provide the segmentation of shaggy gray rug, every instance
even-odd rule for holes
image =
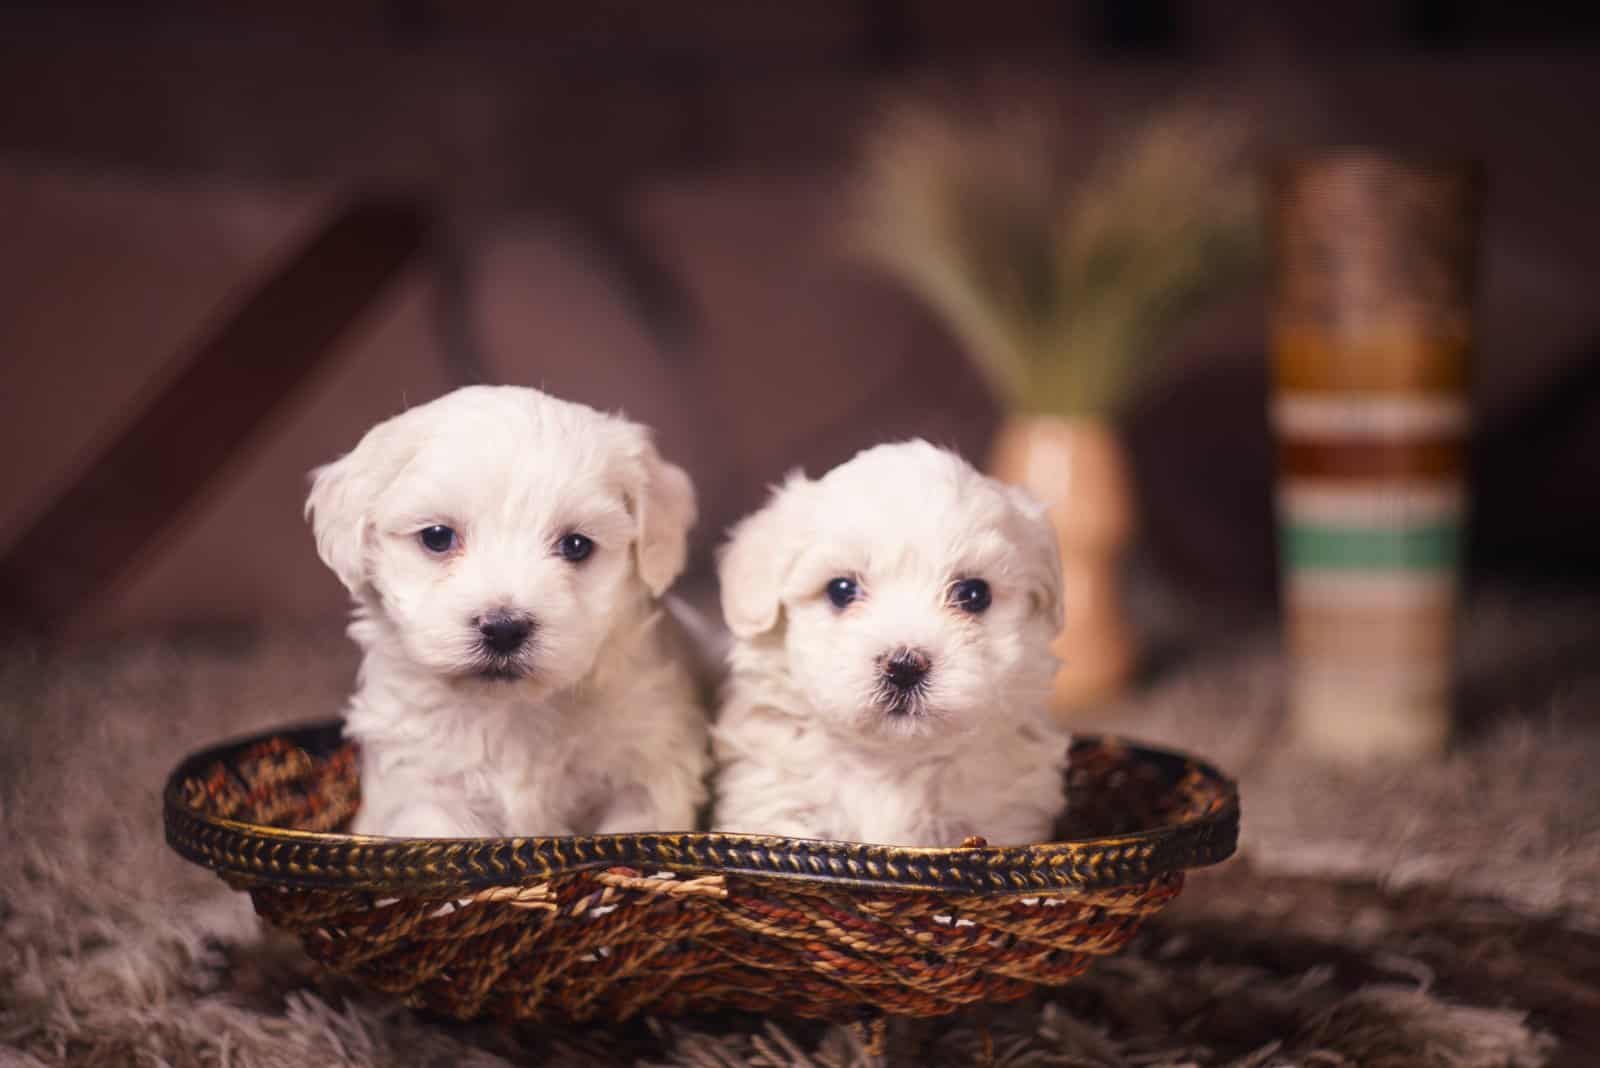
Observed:
[[[1201,753],[1239,779],[1246,812],[1241,850],[1259,868],[1273,871],[1373,878],[1388,886],[1447,885],[1461,893],[1490,896],[1600,933],[1600,721],[1600,599],[1499,593],[1476,597],[1465,615],[1460,644],[1461,714],[1459,743],[1448,759],[1431,765],[1350,770],[1317,766],[1283,746],[1281,735],[1282,672],[1273,635],[1252,635],[1236,643],[1212,642],[1191,651],[1155,685],[1132,696],[1092,726]]]
[[[1529,1068],[1584,1063],[1600,1001],[1600,727],[1600,647],[1591,604],[1495,601],[1474,612],[1467,639],[1477,709],[1458,753],[1439,766],[1403,772],[1333,773],[1309,766],[1275,746],[1279,671],[1268,639],[1188,655],[1117,710],[1115,730],[1200,751],[1242,777],[1246,816],[1242,859],[1194,879],[1176,906],[1126,950],[1065,990],[987,1015],[897,1027],[890,1046],[896,1063],[1032,1066],[1136,1066]],[[50,654],[13,647],[0,661],[0,1065],[211,1066],[546,1065],[837,1066],[867,1063],[851,1029],[743,1017],[638,1023],[623,1029],[492,1029],[429,1020],[313,972],[293,944],[258,927],[243,896],[169,853],[160,839],[159,786],[182,753],[232,734],[332,714],[350,683],[355,659],[338,635],[181,636]]]

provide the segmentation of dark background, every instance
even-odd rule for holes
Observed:
[[[694,474],[703,500],[695,567],[704,578],[711,544],[790,465],[822,468],[881,438],[926,434],[982,458],[999,413],[956,346],[906,294],[842,252],[846,192],[861,131],[883,104],[909,93],[978,94],[1058,109],[1072,143],[1088,153],[1149,108],[1196,95],[1249,115],[1271,155],[1351,143],[1479,157],[1489,172],[1479,324],[1472,578],[1591,585],[1600,571],[1600,220],[1596,205],[1600,14],[1594,7],[1473,3],[890,2],[524,3],[330,0],[223,5],[151,0],[142,3],[8,5],[0,14],[0,611],[9,625],[90,635],[172,624],[298,622],[338,617],[344,593],[317,561],[300,515],[307,469],[344,451],[374,421],[470,380],[523,382],[656,425],[664,450]],[[1244,622],[1271,609],[1274,573],[1262,286],[1220,302],[1175,339],[1167,367],[1126,417],[1144,516],[1140,562],[1171,591]],[[402,204],[345,220],[340,211],[375,199]],[[334,225],[333,250],[295,256]]]

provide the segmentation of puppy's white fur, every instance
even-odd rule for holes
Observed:
[[[354,829],[357,833],[438,837],[591,833],[692,829],[708,762],[703,712],[689,670],[670,648],[657,599],[681,571],[696,507],[691,482],[682,470],[660,459],[644,427],[525,388],[475,386],[459,390],[378,424],[346,456],[315,471],[307,506],[320,556],[348,588],[357,605],[349,633],[364,652],[356,689],[346,712],[346,733],[361,744],[363,801]],[[484,647],[478,621],[501,613],[527,617],[535,628],[526,644],[507,657]],[[431,552],[418,533],[436,524],[453,528],[459,540],[448,552]],[[560,555],[559,542],[573,532],[593,540],[592,555],[576,564]]]
[[[721,830],[920,846],[950,846],[976,834],[998,845],[1044,841],[1063,806],[1067,739],[1048,719],[1048,694],[1057,663],[1048,646],[1060,627],[1061,572],[1056,541],[1042,509],[1024,493],[982,475],[954,454],[920,441],[869,448],[814,482],[793,473],[762,509],[736,526],[720,558],[722,605],[736,642],[713,744],[718,763],[715,824]],[[931,665],[924,690],[909,708],[886,704],[882,663],[894,650],[922,651]],[[967,578],[987,581],[993,602],[979,615],[952,604],[952,586]],[[856,580],[860,596],[841,610],[828,599],[825,588],[837,576]]]

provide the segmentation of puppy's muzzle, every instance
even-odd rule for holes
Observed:
[[[922,687],[931,669],[931,659],[920,650],[903,648],[895,651],[882,659],[882,680],[891,691],[903,695],[914,693]]]
[[[486,651],[499,656],[511,656],[526,644],[534,629],[534,622],[530,617],[518,615],[496,614],[482,617],[478,621],[478,629],[482,646]]]

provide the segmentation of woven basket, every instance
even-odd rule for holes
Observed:
[[[458,1018],[620,1020],[642,1013],[668,1015],[730,1008],[845,1021],[948,1013],[974,1002],[1017,999],[1037,986],[1059,986],[1082,972],[1096,955],[1113,953],[1181,889],[1184,869],[1216,863],[1233,853],[1240,814],[1234,785],[1204,763],[1107,739],[1078,739],[1072,749],[1069,816],[1057,842],[1032,847],[919,849],[715,833],[441,840],[375,838],[340,834],[359,805],[358,761],[336,722],[278,731],[199,752],[173,771],[164,796],[167,841],[177,852],[250,893],[256,910],[271,923],[298,935],[309,955],[330,969],[414,1005]]]

